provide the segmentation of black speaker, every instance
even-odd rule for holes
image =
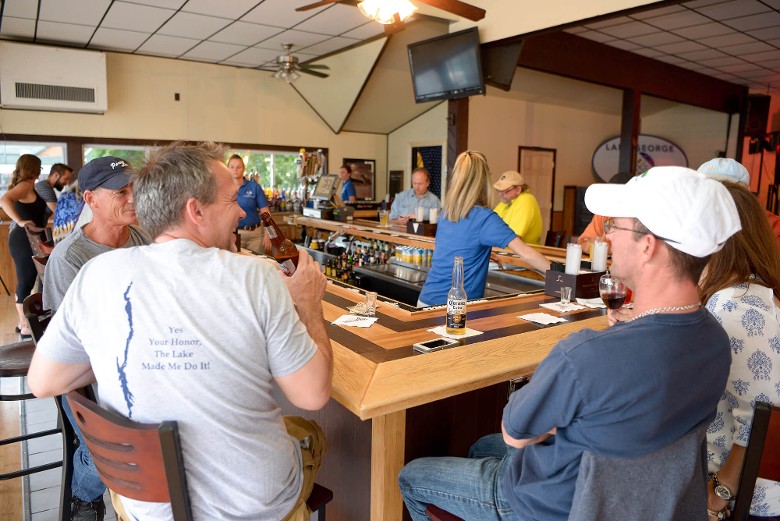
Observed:
[[[746,116],[743,129],[744,136],[751,137],[763,137],[766,133],[771,95],[750,94],[747,99]]]

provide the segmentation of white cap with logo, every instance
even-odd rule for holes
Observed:
[[[715,179],[736,182],[748,186],[750,182],[750,175],[748,171],[742,164],[731,158],[714,158],[702,164],[697,171],[707,175]]]
[[[734,201],[726,188],[719,182],[703,174],[684,167],[666,166],[650,168],[647,172],[632,179],[625,185],[609,184],[593,184],[586,190],[585,203],[589,210],[596,214],[614,217],[636,218],[654,234],[676,249],[696,257],[705,257],[721,249],[726,240],[742,228]]]

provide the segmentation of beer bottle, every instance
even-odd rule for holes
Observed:
[[[291,276],[295,271],[297,266],[299,255],[297,248],[292,241],[284,237],[281,231],[268,212],[263,212],[260,216],[265,231],[272,243],[271,255],[279,264],[286,275]]]
[[[466,306],[467,296],[464,287],[464,279],[463,256],[455,256],[452,274],[452,285],[447,297],[446,328],[446,333],[457,335],[465,334],[466,330]]]

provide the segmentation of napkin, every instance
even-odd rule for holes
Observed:
[[[589,308],[598,308],[605,309],[606,307],[603,302],[601,298],[594,298],[588,299],[580,298],[576,298],[576,301],[580,304]]]
[[[433,333],[440,336],[456,340],[469,337],[483,334],[484,333],[467,327],[464,334],[457,335],[447,334],[445,326],[437,326],[437,327],[427,330]]]
[[[532,313],[529,314],[518,316],[518,318],[529,321],[544,325],[554,324],[560,322],[567,322],[567,320],[565,319],[544,313]]]
[[[361,315],[365,315],[368,313],[365,302],[360,302],[355,305],[347,308],[347,310],[354,314]],[[381,305],[377,302],[374,311]]]
[[[367,328],[374,324],[378,319],[377,317],[371,317],[351,315],[343,315],[331,323],[331,324],[346,326]]]
[[[540,308],[541,307],[549,309],[563,313],[585,309],[585,306],[571,303],[567,304],[561,304],[559,301],[554,303],[546,303],[540,304]]]

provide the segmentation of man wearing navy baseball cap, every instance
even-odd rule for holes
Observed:
[[[103,253],[115,249],[149,244],[152,239],[138,226],[133,202],[131,178],[132,166],[124,160],[110,155],[94,159],[82,167],[77,177],[85,203],[92,211],[93,217],[90,222],[76,229],[55,247],[47,262],[43,294],[44,307],[56,312],[73,280],[86,262]],[[106,509],[102,499],[106,488],[100,478],[67,403],[64,399],[63,405],[81,442],[74,455],[71,488],[73,495],[71,520],[102,520]]]

